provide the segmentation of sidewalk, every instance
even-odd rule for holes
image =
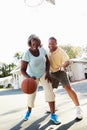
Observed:
[[[76,90],[82,107],[84,119],[78,122],[74,120],[75,116],[74,117],[75,112],[74,105],[70,98],[68,96],[66,92],[61,86],[57,89],[55,90],[56,96],[56,106],[58,107],[58,111],[56,111],[56,114],[58,114],[62,122],[60,125],[58,125],[52,124],[54,123],[50,121],[50,114],[48,113],[46,113],[46,108],[47,104],[45,103],[44,92],[45,91],[38,91],[37,94],[35,104],[35,109],[34,107],[31,116],[29,120],[24,122],[23,119],[25,113],[27,109],[27,105],[26,107],[27,101],[27,95],[25,94],[20,90],[0,90],[0,130],[87,130],[87,80],[83,81],[81,81],[74,83],[72,83],[72,87]]]

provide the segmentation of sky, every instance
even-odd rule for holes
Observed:
[[[87,0],[55,0],[55,5],[53,5],[50,3],[44,0],[42,4],[40,6],[31,8],[25,5],[24,0],[0,0],[0,47],[0,62],[4,62],[8,63],[12,62],[12,59],[15,53],[20,51],[23,52],[28,49],[27,42],[28,37],[32,34],[35,34],[39,36],[42,42],[43,46],[47,49],[48,45],[48,38],[51,36],[55,36],[53,37],[57,38],[58,44],[61,45],[70,44],[76,46],[82,46],[82,47],[87,45]]]

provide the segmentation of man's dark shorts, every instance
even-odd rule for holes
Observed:
[[[64,71],[56,71],[58,72],[51,73],[52,79],[52,86],[53,88],[57,88],[59,84],[60,82],[63,87],[69,85],[70,85],[69,79],[67,73]]]

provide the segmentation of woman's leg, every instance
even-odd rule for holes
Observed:
[[[33,106],[34,108],[34,103],[36,95],[37,89],[34,93],[30,94],[28,94],[28,99],[27,100],[28,104],[27,102],[28,108],[28,109],[25,115],[24,119],[25,121],[29,119]],[[37,85],[38,86],[39,81],[37,80],[36,79]],[[37,88],[38,88],[38,87],[37,86]]]

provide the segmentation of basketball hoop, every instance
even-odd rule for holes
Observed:
[[[43,0],[24,0],[24,4],[25,2],[26,6],[31,7],[36,7],[40,5],[45,1]]]
[[[24,0],[25,5],[29,7],[36,7],[40,5],[45,1],[43,0]],[[46,1],[54,5],[55,5],[55,0],[44,0]]]
[[[55,0],[45,0],[48,2],[54,5],[55,5]]]

